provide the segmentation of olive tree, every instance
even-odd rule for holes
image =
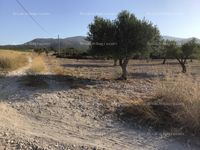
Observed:
[[[182,72],[185,73],[186,73],[187,69],[186,71],[186,66],[185,64],[187,63],[187,59],[192,59],[193,56],[197,54],[198,54],[198,48],[197,50],[198,44],[196,43],[196,39],[193,38],[193,39],[182,45],[179,51],[177,51],[176,56],[176,57],[182,68]]]
[[[199,53],[199,48],[198,44],[197,44],[195,39],[193,39],[184,44],[180,46],[179,47],[175,41],[167,41],[165,47],[166,54],[168,57],[172,57],[176,59],[177,59],[177,60],[182,68],[182,72],[185,73],[187,72],[186,64],[188,59],[192,59],[191,58],[198,55]]]
[[[117,18],[113,21],[107,20],[109,19],[104,19],[99,17],[95,17],[94,22],[89,25],[89,28],[88,39],[91,43],[91,49],[96,53],[103,55],[112,56],[115,60],[117,59],[118,60],[122,70],[122,74],[120,78],[121,79],[127,79],[127,66],[129,61],[134,55],[135,54],[139,52],[143,52],[149,49],[149,46],[160,38],[160,34],[159,31],[156,26],[155,26],[150,22],[144,19],[142,20],[138,19],[135,15],[130,13],[127,11],[123,11],[118,14]],[[99,46],[98,43],[102,43]]]

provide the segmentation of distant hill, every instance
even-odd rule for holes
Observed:
[[[183,44],[187,42],[193,38],[194,38],[198,41],[196,42],[200,44],[200,39],[194,37],[188,38],[181,38],[169,36],[163,36],[161,37],[165,40],[171,40],[176,41],[179,45]]]
[[[75,37],[70,37],[68,38],[60,39],[60,43],[61,49],[66,48],[84,49],[88,49],[90,44],[86,39],[86,37],[82,36],[77,36]],[[58,47],[58,39],[48,38],[38,38],[23,44],[24,45],[39,47]]]

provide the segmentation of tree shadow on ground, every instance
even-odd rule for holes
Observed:
[[[17,80],[26,86],[34,87],[34,84],[26,84],[25,82],[25,84],[22,82],[27,80],[31,83],[37,82],[35,84],[38,85],[43,84],[45,81],[49,86],[47,87],[51,87],[52,85],[52,90],[61,90],[59,89],[55,88],[59,86],[65,89],[65,88],[67,89],[71,88],[70,89],[82,87],[83,88],[87,86],[88,85],[94,85],[98,83],[98,80],[84,78],[72,76],[66,75],[30,75],[26,76],[22,76],[21,79]],[[44,82],[41,82],[42,81]]]
[[[164,74],[152,73],[138,72],[136,73],[129,73],[129,76],[132,78],[136,79],[140,79],[155,78],[163,78],[166,76]]]
[[[86,67],[90,68],[88,67],[95,68],[100,68],[109,67],[113,67],[113,65],[106,64],[108,65],[104,64],[64,64],[60,66],[63,66],[61,67],[75,68],[81,68]]]
[[[177,65],[180,63],[176,62],[166,62],[166,64],[162,64],[162,62],[160,63],[154,63],[151,62],[147,63],[141,63],[133,64],[135,63],[129,65],[132,66],[145,67],[146,65],[146,67],[150,66],[148,67],[153,66],[161,66],[170,65],[174,66],[172,65]]]
[[[1,78],[0,85],[0,99],[3,101],[7,101],[11,99],[19,100],[24,99],[28,97],[30,97],[35,94],[44,93],[49,93],[62,91],[66,91],[72,89],[79,89],[77,88],[87,89],[89,85],[93,85],[100,84],[100,80],[96,80],[76,77],[63,75],[26,75],[22,76],[8,76]]]

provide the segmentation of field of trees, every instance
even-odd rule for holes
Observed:
[[[32,149],[36,150],[43,149],[127,149],[163,149],[179,149],[183,150],[192,149],[196,150],[200,148],[199,138],[200,134],[200,62],[199,58],[200,54],[200,45],[195,38],[194,38],[180,45],[174,41],[164,40],[161,36],[158,27],[148,20],[140,20],[133,14],[127,11],[120,12],[115,20],[109,20],[97,16],[89,26],[87,41],[91,44],[87,50],[82,50],[74,48],[59,49],[57,48],[42,47],[36,48],[30,47],[22,51],[0,49],[0,149]]]

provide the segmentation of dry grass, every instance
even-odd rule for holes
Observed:
[[[159,83],[155,92],[154,98],[146,101],[142,100],[138,101],[133,104],[129,104],[123,108],[123,117],[132,117],[137,120],[141,123],[148,125],[153,126],[157,128],[163,129],[163,128],[172,130],[175,129],[180,129],[180,131],[197,134],[200,135],[200,99],[200,86],[198,82],[194,82],[191,77],[185,76],[179,76],[179,77],[167,80]]]
[[[118,79],[121,75],[121,70],[120,66],[113,67],[113,61],[111,60],[87,60],[81,59],[83,60],[67,59],[58,59],[54,57],[49,57],[48,61],[51,65],[51,72],[60,75],[67,75],[76,77],[81,78],[93,79],[104,80],[113,80]],[[168,63],[165,65],[162,64],[162,60],[154,60],[147,63],[143,60],[130,60],[130,61],[127,68],[128,72],[128,80],[144,80],[148,79],[153,80],[161,80],[166,77],[175,77],[179,74],[182,74],[181,71],[180,65],[178,64],[176,60],[168,60]],[[200,63],[195,60],[193,63],[191,63],[187,64],[188,68],[188,72],[190,75],[190,73],[198,75],[200,74],[199,69],[200,71]]]
[[[60,65],[57,61],[54,60],[53,65],[52,69],[51,67],[53,73],[55,73],[57,75],[67,75],[71,76],[75,74],[78,75],[79,74],[75,69],[73,70],[69,70],[65,69],[62,67]]]
[[[81,72],[79,71],[77,70],[79,69],[73,68],[65,69],[65,68],[61,66],[60,61],[52,57],[52,58],[47,61],[50,62],[51,66],[51,72],[52,72],[57,75],[64,75],[73,76],[75,77],[80,76]]]
[[[163,110],[159,111],[165,111],[165,112],[168,116],[169,114],[170,120],[165,120],[172,123],[176,122],[182,126],[183,130],[191,130],[196,133],[200,133],[200,91],[200,83],[193,81],[191,78],[183,76],[178,78],[175,81],[171,80],[171,82],[163,83],[161,84],[157,90],[155,98],[156,98],[156,102],[159,104],[160,103],[162,104]]]
[[[78,78],[93,79],[110,80],[118,78],[120,76],[121,70],[119,66],[117,67],[113,67],[113,63],[112,61],[96,60],[81,60],[65,59],[59,59],[51,58],[51,60],[49,61],[52,66],[51,68],[52,73],[54,73],[58,75],[64,75],[76,77]]]
[[[32,61],[32,66],[31,66],[29,70],[28,68],[27,74],[36,75],[36,74],[45,73],[47,70],[45,63],[45,58],[42,56],[35,56],[34,54]]]
[[[22,52],[12,51],[4,50],[0,50],[0,71],[10,71],[15,70],[26,65],[28,63],[27,54],[28,53]]]

